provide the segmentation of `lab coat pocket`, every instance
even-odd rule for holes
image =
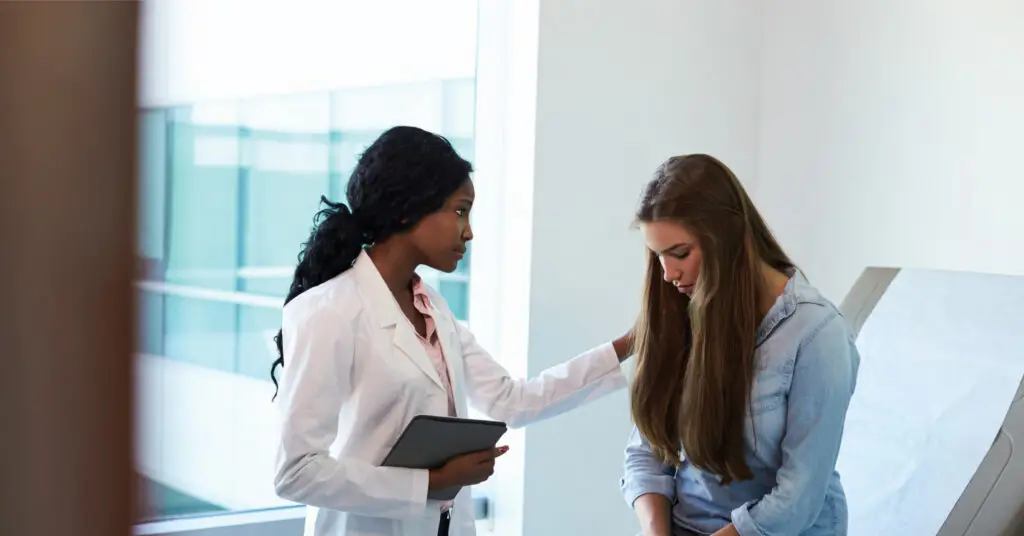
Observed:
[[[440,520],[440,509],[439,504],[433,501],[428,501],[427,506],[422,517],[404,520],[401,523],[401,530],[400,534],[403,536],[436,536],[438,533],[438,528]]]

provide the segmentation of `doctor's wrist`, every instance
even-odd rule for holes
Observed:
[[[429,470],[428,489],[429,491],[433,491],[448,488],[452,486],[450,479],[443,469],[442,467],[438,469],[433,469]]]
[[[624,361],[633,354],[633,339],[632,332],[625,335],[614,340],[612,343],[613,348],[620,363]]]

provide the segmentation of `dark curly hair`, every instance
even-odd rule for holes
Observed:
[[[441,136],[415,127],[399,126],[385,131],[362,154],[349,180],[346,193],[348,205],[321,197],[322,208],[314,217],[314,224],[308,240],[302,245],[293,279],[284,303],[288,303],[302,293],[339,275],[351,267],[364,247],[385,241],[391,236],[412,228],[425,216],[441,209],[448,198],[469,179],[473,166],[458,155],[448,140]],[[284,365],[282,334],[280,330],[274,338],[280,356],[271,365],[270,375],[275,387],[275,399],[278,389],[277,368]]]

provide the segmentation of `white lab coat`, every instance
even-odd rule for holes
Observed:
[[[428,471],[378,466],[412,418],[419,414],[448,415],[447,397],[437,373],[416,334],[366,253],[362,253],[351,270],[298,296],[283,309],[283,338],[285,362],[277,401],[283,420],[276,466],[276,491],[282,498],[308,505],[305,536],[437,536],[441,505],[427,499]],[[459,416],[467,416],[467,401],[490,417],[517,427],[565,412],[627,385],[611,344],[605,344],[550,369],[531,380],[515,379],[475,341],[470,331],[456,321],[441,296],[429,288],[439,339],[445,351]],[[450,536],[473,536],[475,532],[469,487],[457,496],[450,528]]]

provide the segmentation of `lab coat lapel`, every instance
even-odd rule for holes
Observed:
[[[394,346],[402,353],[410,359],[439,387],[443,389],[443,385],[438,374],[436,369],[430,359],[411,325],[406,319],[402,318],[393,327],[394,333],[392,341]]]
[[[378,319],[380,328],[391,332],[393,346],[408,358],[439,387],[443,389],[443,385],[430,359],[418,338],[411,324],[402,311],[365,250],[359,255],[353,268],[359,282],[360,290],[370,303],[375,315]]]
[[[458,401],[462,400],[460,388],[461,368],[461,353],[454,352],[458,347],[455,340],[457,334],[449,316],[443,313],[432,302],[431,306],[438,337],[442,347],[454,398],[457,413],[461,416],[463,412]]]

